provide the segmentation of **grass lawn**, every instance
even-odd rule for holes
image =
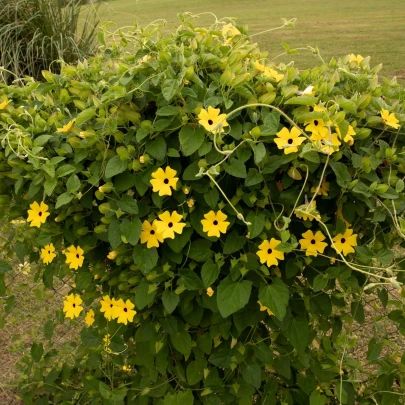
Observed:
[[[111,20],[119,26],[131,26],[136,18],[142,25],[157,19],[166,19],[170,30],[177,22],[177,13],[189,11],[193,13],[212,12],[220,19],[224,17],[237,17],[237,24],[247,24],[252,34],[280,25],[281,18],[297,18],[296,29],[287,28],[255,37],[262,48],[269,51],[270,59],[283,52],[282,42],[286,42],[292,47],[318,46],[322,55],[325,60],[351,53],[370,55],[374,64],[383,63],[383,75],[405,79],[405,2],[401,0],[341,0],[337,1],[329,0],[176,0],[114,0],[101,6],[100,13],[102,21]],[[310,52],[304,51],[299,55],[291,55],[279,61],[295,60],[299,68],[309,67],[317,62]],[[207,26],[213,22],[213,16],[202,15],[196,25]]]

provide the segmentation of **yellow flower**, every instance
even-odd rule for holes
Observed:
[[[225,39],[231,39],[236,36],[241,34],[239,30],[236,27],[230,23],[225,25],[222,28],[222,34]]]
[[[75,247],[76,246],[70,246],[65,253],[66,259],[65,264],[69,264],[69,268],[77,270],[77,269],[83,265],[84,258],[83,253],[84,253],[83,249],[79,246]]]
[[[275,314],[267,307],[263,305],[261,305],[263,304],[259,301],[256,302],[260,305],[260,311],[267,311],[268,315],[271,316]]]
[[[349,125],[347,133],[344,138],[343,141],[349,143],[349,145],[352,145],[354,142],[353,136],[357,135],[356,134],[356,133],[351,125]],[[338,135],[341,140],[342,138],[342,136],[340,130],[338,126],[336,126],[336,132]]]
[[[332,133],[326,137],[322,140],[322,145],[325,145],[320,148],[320,151],[326,154],[330,155],[335,152],[339,150],[338,146],[342,145],[341,144],[336,133]]]
[[[7,105],[12,101],[7,99],[7,98],[2,102],[0,104],[0,110],[2,110],[6,108],[7,106]]]
[[[46,211],[48,210],[48,205],[46,205],[43,201],[39,204],[36,202],[32,203],[30,206],[31,209],[27,211],[28,215],[27,222],[31,222],[30,227],[36,227],[40,228],[41,225],[46,222],[46,218],[50,215],[50,213]]]
[[[259,247],[259,251],[256,253],[259,257],[262,264],[267,263],[265,264],[269,267],[273,265],[278,265],[278,260],[284,260],[284,252],[279,251],[275,249],[282,242],[271,237],[270,241],[264,240]]]
[[[316,209],[316,201],[314,201],[310,203],[312,204],[304,204],[298,207],[294,210],[295,215],[299,218],[304,220],[304,221],[308,220],[311,221],[314,219],[319,219],[321,218],[318,211]]]
[[[316,112],[326,112],[326,108],[322,106],[318,105],[314,105],[313,107],[313,111]]]
[[[72,319],[79,316],[84,307],[81,306],[82,302],[82,301],[79,295],[71,294],[67,296],[66,295],[64,302],[63,312],[65,312],[65,317]]]
[[[305,137],[301,136],[301,132],[294,126],[290,131],[285,127],[283,127],[282,130],[277,133],[277,138],[274,139],[274,141],[277,145],[278,149],[284,149],[284,153],[287,154],[293,153],[298,151],[298,147],[305,141]]]
[[[51,263],[56,256],[55,252],[55,248],[52,243],[51,243],[43,247],[41,250],[41,258],[44,264],[48,264]]]
[[[317,256],[318,252],[323,253],[325,248],[327,247],[327,243],[322,241],[325,240],[325,236],[319,230],[314,234],[311,230],[307,230],[306,232],[302,234],[303,238],[299,242],[301,246],[301,249],[306,250],[306,256]]]
[[[212,297],[214,294],[214,290],[210,287],[208,287],[206,291],[206,294],[210,297]]]
[[[170,214],[167,210],[165,212],[159,215],[160,221],[155,221],[154,223],[156,226],[157,233],[162,234],[163,239],[169,238],[174,240],[175,233],[180,234],[182,233],[183,229],[187,224],[179,222],[183,219],[182,215],[178,214],[177,211],[174,211]]]
[[[270,68],[267,68],[263,73],[263,74],[265,77],[275,79],[277,83],[278,82],[282,80],[284,76],[284,74],[279,73],[275,70]]]
[[[192,198],[191,198],[187,200],[187,204],[189,208],[192,208],[194,206],[195,202],[196,201]]]
[[[223,127],[230,126],[225,119],[227,114],[220,114],[220,109],[216,109],[210,106],[209,105],[208,110],[202,109],[198,115],[199,120],[199,124],[204,127],[208,131],[214,133],[221,133],[224,131]]]
[[[226,221],[227,215],[220,210],[215,213],[212,209],[210,212],[204,215],[205,219],[201,220],[203,227],[203,232],[207,232],[209,237],[213,236],[220,237],[220,233],[226,233],[227,228],[230,223]]]
[[[95,315],[94,310],[90,309],[87,313],[85,319],[85,323],[89,326],[91,326],[94,322],[95,321],[94,317]]]
[[[114,314],[114,308],[116,304],[116,301],[113,297],[112,299],[108,296],[104,296],[102,300],[100,301],[101,307],[100,312],[104,312],[104,315],[106,319],[110,321],[110,320],[115,319]]]
[[[104,338],[103,337],[104,346],[104,350],[109,353],[111,353],[112,352],[110,348],[109,347],[110,343],[111,344],[110,334],[106,334]]]
[[[176,177],[177,171],[167,166],[164,172],[163,168],[159,168],[154,172],[152,174],[153,179],[149,181],[153,187],[153,192],[159,192],[159,196],[172,195],[172,191],[171,188],[175,189],[177,184],[178,178]]]
[[[128,372],[128,373],[131,372],[131,366],[123,365],[122,368],[122,370]]]
[[[306,125],[305,130],[309,132],[311,132],[311,140],[321,140],[327,136],[329,135],[329,131],[327,127],[322,119],[315,119],[305,123]]]
[[[330,186],[330,183],[325,181],[323,181],[317,193],[317,195],[329,196],[328,195],[329,190]],[[318,185],[311,187],[311,193],[315,193],[318,187]]]
[[[364,58],[360,55],[350,54],[349,58],[349,62],[354,62],[359,65],[363,60]]]
[[[333,246],[335,250],[339,253],[344,253],[342,254],[346,256],[350,253],[354,253],[356,251],[352,248],[357,245],[357,234],[353,234],[353,230],[348,228],[347,228],[344,233],[345,234],[340,234],[336,235],[333,239]]]
[[[140,238],[141,243],[143,244],[147,243],[147,248],[158,247],[159,247],[159,243],[163,243],[163,235],[157,231],[156,221],[153,222],[153,224],[150,224],[149,221],[145,220],[142,225],[142,228]]]
[[[59,133],[69,133],[71,130],[76,120],[77,119],[74,119],[70,121],[65,125],[61,128],[57,128],[56,132]]]
[[[265,72],[268,68],[267,67],[262,65],[259,61],[255,61],[254,64],[253,63],[255,69],[261,72]]]
[[[113,319],[117,318],[117,322],[120,323],[127,325],[128,321],[132,323],[133,319],[137,312],[134,310],[135,306],[128,298],[126,302],[125,302],[121,299],[117,300],[114,305],[112,311]]]
[[[112,252],[111,250],[107,256],[108,259],[113,260],[118,256],[116,255],[118,255],[116,251],[113,250]]]
[[[390,114],[388,110],[382,109],[380,113],[384,123],[386,125],[394,128],[397,129],[400,127],[399,122],[400,121],[396,118],[394,113],[392,113]]]

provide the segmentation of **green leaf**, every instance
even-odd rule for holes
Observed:
[[[253,386],[254,388],[259,389],[261,385],[261,369],[259,365],[255,364],[248,364],[243,371],[242,375],[243,375],[244,380]]]
[[[49,340],[52,339],[53,333],[56,326],[55,322],[53,320],[49,319],[44,325],[44,334],[45,338]]]
[[[157,290],[155,289],[151,291],[150,290],[150,285],[147,281],[143,281],[136,287],[135,292],[135,300],[136,308],[140,310],[141,310],[151,303],[154,299],[156,295]]]
[[[367,360],[371,361],[375,361],[376,360],[380,357],[382,350],[383,346],[381,343],[377,343],[375,338],[371,338],[368,344],[367,359]]]
[[[318,102],[318,98],[313,96],[296,96],[298,97],[293,97],[287,100],[284,104],[287,105],[298,105],[311,106],[317,103]]]
[[[75,124],[76,126],[80,126],[90,120],[94,117],[96,113],[96,109],[93,107],[84,110],[77,115]]]
[[[89,347],[95,347],[99,345],[99,333],[97,329],[91,328],[86,328],[86,327],[81,330],[80,335],[81,340],[84,346]]]
[[[86,290],[92,283],[93,279],[93,275],[90,271],[82,269],[77,273],[76,278],[76,286],[77,290]]]
[[[179,271],[180,279],[179,284],[184,284],[187,289],[190,290],[202,289],[204,286],[201,280],[198,276],[193,270],[187,269],[182,269]]]
[[[12,271],[12,267],[6,262],[4,260],[0,260],[0,274],[3,274],[7,272]]]
[[[250,233],[250,239],[252,239],[256,237],[263,231],[266,219],[265,214],[261,213],[256,214],[252,211],[250,211],[246,218],[246,221],[251,223],[252,224],[248,226],[248,229]]]
[[[330,162],[330,165],[336,176],[336,179],[339,186],[346,189],[349,182],[351,182],[352,178],[347,168],[347,165],[344,164],[339,162],[332,162],[334,161]]]
[[[44,184],[44,189],[45,193],[47,196],[51,196],[57,184],[57,179],[55,178],[51,178],[53,179],[47,179]]]
[[[233,282],[231,277],[229,276],[220,283],[218,287],[217,302],[218,308],[220,312],[222,317],[225,318],[241,309],[248,303],[251,292],[252,282],[247,280],[244,280],[240,282]]]
[[[213,253],[210,249],[212,244],[213,243],[205,239],[197,239],[191,243],[191,245],[189,253],[189,257],[194,260],[198,262],[204,262],[209,259],[212,255]]]
[[[159,161],[163,161],[165,159],[167,146],[164,137],[160,136],[154,140],[147,143],[146,148],[146,152],[148,153],[154,158]]]
[[[167,79],[163,82],[162,89],[162,94],[166,101],[171,101],[175,94],[179,91],[180,83],[178,80],[174,79]]]
[[[15,305],[15,296],[13,295],[11,295],[6,299],[5,304],[5,313],[8,314],[14,309]]]
[[[252,144],[251,146],[254,152],[254,161],[256,165],[260,164],[261,160],[262,161],[266,154],[266,149],[263,143],[260,143],[256,144]]]
[[[115,218],[110,224],[108,228],[108,240],[113,250],[114,249],[115,249],[122,243],[121,238],[120,223]]]
[[[190,228],[184,228],[182,233],[180,234],[176,234],[174,239],[166,239],[165,241],[172,250],[177,253],[181,252],[186,245],[186,244],[190,242],[190,238],[193,232],[194,231]]]
[[[319,390],[314,390],[311,395],[310,398],[310,405],[325,405],[327,402],[328,404],[328,399],[325,395],[321,394]]]
[[[211,355],[208,360],[209,362],[217,367],[222,368],[224,369],[229,367],[232,363],[233,362],[232,357],[233,357],[232,350],[228,348],[224,347],[221,348],[216,350],[211,354]]]
[[[309,327],[307,319],[303,318],[294,318],[289,324],[287,330],[287,336],[290,342],[298,352],[304,352],[307,347],[309,338]]]
[[[187,125],[182,127],[179,133],[179,137],[180,141],[181,149],[184,156],[189,156],[198,150],[204,141],[205,135],[205,131],[203,127],[198,127],[194,129],[191,126]]]
[[[179,108],[174,106],[168,105],[160,108],[156,111],[156,115],[159,116],[174,116],[179,114],[180,112]]]
[[[130,244],[134,246],[138,243],[142,229],[142,223],[138,218],[132,221],[125,219],[123,220],[120,226],[121,240],[125,241]]]
[[[328,284],[328,279],[327,275],[323,274],[319,274],[314,278],[313,287],[313,291],[316,292],[323,290]]]
[[[261,136],[276,134],[278,131],[279,126],[280,122],[280,114],[277,112],[273,112],[266,115],[263,121],[264,125]]]
[[[245,164],[241,161],[236,159],[231,159],[229,164],[225,163],[222,165],[225,171],[232,176],[245,179],[247,176],[246,168]]]
[[[174,311],[178,304],[180,299],[178,294],[177,294],[173,291],[165,290],[162,296],[162,300],[165,310],[170,314]]]
[[[204,198],[209,207],[214,210],[215,208],[216,210],[217,206],[219,198],[219,193],[217,189],[216,188],[212,188],[211,190],[206,193],[204,193]]]
[[[233,230],[232,232],[227,235],[223,251],[224,254],[231,254],[241,250],[245,244],[247,240],[248,239],[244,236],[239,236],[237,231]]]
[[[263,180],[263,176],[254,168],[250,168],[245,181],[245,185],[246,187],[250,187],[257,184],[261,183]]]
[[[72,173],[76,170],[75,166],[69,165],[70,164],[66,164],[59,167],[56,172],[56,177],[58,178],[66,176]]]
[[[183,330],[175,334],[170,336],[171,341],[175,349],[181,353],[186,357],[190,356],[191,350],[191,345],[192,341],[190,335],[187,331]]]
[[[201,359],[197,359],[197,360],[190,362],[188,366],[187,367],[186,372],[187,380],[189,385],[194,385],[201,381],[203,378],[204,374],[204,370],[207,366],[207,362],[205,360]]]
[[[121,158],[117,155],[111,158],[108,162],[105,171],[105,177],[110,178],[119,174],[123,172],[127,169],[129,161],[127,160],[121,160]]]
[[[33,343],[31,347],[31,356],[34,362],[39,362],[41,359],[44,353],[44,351],[42,343],[38,344],[39,343]]]
[[[207,288],[213,284],[217,279],[219,275],[220,270],[218,264],[215,263],[211,260],[209,260],[203,264],[201,271],[201,277],[205,288]]]
[[[68,204],[69,203],[73,200],[74,196],[71,194],[67,192],[64,193],[59,195],[56,202],[55,207],[55,209],[57,209],[64,205]]]
[[[147,274],[156,266],[159,258],[158,253],[156,248],[151,248],[149,249],[144,245],[137,244],[133,251],[133,259],[135,264],[138,265],[143,274]]]
[[[81,185],[81,183],[77,175],[76,174],[72,174],[66,183],[66,187],[68,192],[74,194],[72,193],[76,193],[79,189]]]
[[[289,291],[285,284],[279,279],[275,279],[272,284],[268,285],[264,285],[260,287],[259,294],[259,299],[263,305],[270,309],[281,322],[284,319],[289,300]]]
[[[117,202],[117,206],[123,211],[130,214],[138,214],[138,209],[137,200],[128,195],[123,195],[120,201]]]

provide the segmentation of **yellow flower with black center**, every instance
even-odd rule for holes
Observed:
[[[258,303],[260,307],[260,311],[267,311],[268,315],[271,316],[275,314],[269,309],[269,308],[265,306],[259,301],[256,302]]]
[[[279,260],[284,260],[284,252],[277,250],[276,251],[276,247],[281,244],[281,241],[271,238],[271,241],[266,240],[262,242],[259,246],[259,250],[256,254],[258,255],[262,264],[267,263],[265,264],[269,267],[273,265],[277,266]]]
[[[339,151],[339,147],[342,143],[339,141],[337,133],[333,133],[329,135],[322,139],[320,150],[322,152],[329,155],[333,154],[335,152]]]
[[[126,302],[125,302],[121,299],[120,299],[116,301],[112,311],[113,319],[117,319],[117,322],[120,323],[127,325],[128,321],[132,323],[133,319],[137,312],[134,310],[135,306],[128,298]]]
[[[185,223],[179,222],[183,219],[182,215],[178,214],[176,210],[171,213],[166,211],[158,216],[160,220],[153,223],[156,225],[157,232],[163,236],[163,239],[169,238],[174,239],[176,233],[181,235],[183,229],[186,225]]]
[[[30,222],[30,227],[36,227],[40,228],[42,224],[46,222],[46,218],[51,214],[47,211],[49,206],[42,201],[39,205],[37,202],[35,202],[29,205],[31,209],[27,211],[28,215],[27,222]]]
[[[51,243],[43,247],[41,250],[41,258],[44,264],[48,264],[51,263],[56,256],[55,252],[55,248],[52,243]]]
[[[343,139],[343,141],[349,144],[349,145],[353,145],[354,141],[353,136],[357,135],[356,134],[356,133],[351,125],[350,126],[349,124],[347,133]],[[336,126],[336,132],[338,135],[341,140],[342,138],[342,136],[340,130],[338,126]]]
[[[67,124],[60,128],[57,128],[56,132],[59,133],[67,133],[71,132],[72,129],[74,124],[76,121],[76,119],[72,119],[72,120],[67,123]]]
[[[357,246],[357,234],[353,234],[353,230],[348,228],[347,228],[343,234],[337,234],[333,239],[333,243],[332,247],[339,253],[343,253],[345,256],[351,253],[353,253],[356,251],[352,248],[356,246]]]
[[[64,302],[63,312],[65,312],[65,317],[72,319],[79,316],[83,308],[81,305],[83,301],[80,299],[79,295],[71,294],[67,296],[66,295]]]
[[[116,251],[113,250],[112,252],[111,250],[107,256],[108,259],[113,260],[118,256],[116,255],[118,255]]]
[[[94,323],[95,319],[94,318],[95,314],[93,309],[90,309],[87,313],[85,319],[85,323],[89,326],[90,326]]]
[[[306,131],[311,132],[311,135],[310,139],[315,141],[317,140],[321,140],[327,136],[329,135],[329,131],[327,127],[322,119],[315,119],[305,123],[306,127],[305,128]]]
[[[283,79],[284,75],[285,74],[280,73],[273,69],[269,68],[268,68],[263,72],[263,76],[273,79],[277,82],[279,82]]]
[[[220,109],[216,109],[210,106],[209,105],[208,110],[202,109],[198,115],[199,120],[199,124],[204,127],[208,131],[214,133],[221,133],[225,130],[222,128],[229,126],[226,120],[226,114],[220,114]]]
[[[214,294],[214,290],[210,287],[208,287],[206,291],[206,294],[210,297],[212,297]]]
[[[204,215],[205,219],[201,220],[203,227],[203,231],[207,233],[209,237],[213,236],[220,237],[220,233],[226,233],[227,228],[230,223],[226,221],[227,215],[220,210],[215,213],[212,209],[211,211]]]
[[[147,244],[147,248],[159,247],[159,243],[163,243],[163,237],[162,233],[158,232],[157,229],[156,221],[155,221],[151,224],[149,221],[145,220],[142,225],[140,237],[140,240],[142,244]]]
[[[11,101],[12,100],[8,100],[7,97],[5,100],[0,103],[0,110],[2,110],[6,108]]]
[[[390,113],[388,110],[384,109],[383,108],[380,112],[382,119],[385,125],[389,126],[395,129],[397,129],[400,127],[399,122],[400,121],[396,118],[394,113]]]
[[[329,196],[328,195],[328,194],[330,187],[330,183],[326,181],[323,181],[317,193],[317,195]],[[318,187],[318,185],[311,187],[311,193],[315,193]]]
[[[323,253],[325,248],[327,247],[327,243],[323,242],[325,238],[321,231],[318,231],[314,234],[311,230],[307,230],[306,232],[302,234],[303,239],[300,239],[299,242],[301,246],[301,249],[306,251],[306,256],[316,256],[320,253]]]
[[[114,314],[114,308],[116,304],[116,302],[115,298],[112,298],[112,299],[108,296],[104,296],[102,300],[100,301],[101,307],[100,312],[103,312],[106,319],[110,321],[110,320],[115,319]]]
[[[358,53],[357,57],[355,54],[350,54],[349,57],[349,62],[353,62],[357,64],[358,65],[362,62],[364,58],[360,55]]]
[[[83,265],[84,258],[83,253],[84,253],[83,249],[79,246],[75,247],[76,246],[70,246],[70,247],[66,249],[65,253],[66,259],[65,264],[69,264],[69,268],[77,270],[77,269]]]
[[[294,126],[290,131],[285,127],[283,127],[282,130],[277,133],[277,138],[273,139],[279,149],[284,149],[284,153],[287,154],[293,153],[298,151],[298,147],[305,141],[305,137],[301,136],[301,132]]]
[[[175,191],[178,180],[177,176],[176,178],[177,171],[167,166],[164,171],[162,168],[158,168],[155,172],[152,173],[152,177],[153,179],[149,181],[153,187],[153,192],[159,192],[159,196],[172,195],[172,187]]]

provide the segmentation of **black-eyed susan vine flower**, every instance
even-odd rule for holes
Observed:
[[[94,320],[95,313],[93,309],[90,309],[87,313],[85,317],[85,323],[89,326],[90,326],[94,323],[95,319]]]
[[[207,233],[209,237],[213,236],[220,237],[220,233],[226,233],[228,227],[230,223],[226,221],[227,215],[220,210],[215,213],[212,209],[211,211],[204,215],[204,219],[200,221],[203,226],[203,231]]]
[[[267,311],[268,315],[271,316],[275,314],[269,309],[269,308],[265,306],[259,301],[256,302],[258,303],[260,307],[260,311]]]
[[[6,108],[11,101],[12,100],[8,100],[7,98],[1,102],[0,105],[0,110],[2,110]]]
[[[208,131],[214,133],[221,133],[225,130],[223,128],[229,125],[225,119],[227,114],[220,114],[220,109],[216,109],[210,106],[206,109],[208,110],[202,109],[198,115],[199,120],[199,124],[204,127]]]
[[[167,195],[172,196],[172,189],[176,190],[177,181],[178,183],[178,178],[176,177],[177,171],[167,166],[165,169],[159,168],[151,175],[153,179],[150,180],[150,182],[153,187],[153,192],[158,192],[160,197],[161,196]]]
[[[104,317],[108,320],[110,321],[115,318],[114,317],[114,308],[116,304],[116,302],[115,298],[111,298],[108,296],[104,296],[100,302],[101,305],[100,312],[104,313]]]
[[[354,137],[356,134],[356,133],[351,125],[349,125],[348,128],[347,132],[343,139],[343,141],[349,144],[349,145],[353,145],[354,141],[353,135]],[[336,126],[336,132],[338,135],[341,140],[342,138],[342,136],[340,130],[338,126]]]
[[[399,120],[396,118],[394,113],[390,113],[388,110],[384,109],[383,108],[380,112],[382,119],[385,125],[389,126],[395,129],[397,129],[400,127]]]
[[[79,316],[83,309],[81,305],[83,301],[82,300],[79,295],[73,294],[73,293],[67,296],[66,296],[64,301],[63,312],[65,312],[65,317],[72,319]]]
[[[71,132],[72,128],[73,128],[74,124],[76,121],[76,119],[72,119],[72,120],[67,123],[67,124],[60,128],[57,128],[56,132],[59,133],[67,133]]]
[[[135,306],[128,298],[125,303],[122,299],[120,299],[115,301],[115,305],[113,307],[113,319],[117,319],[117,322],[120,323],[127,325],[128,321],[132,323],[133,319],[137,312],[134,310]]]
[[[333,154],[333,153],[338,151],[341,144],[338,137],[337,133],[331,133],[322,139],[320,150],[322,152],[329,155]]]
[[[43,200],[39,205],[36,201],[33,203],[29,205],[31,209],[27,211],[28,215],[27,222],[30,222],[30,227],[36,227],[40,228],[42,224],[46,223],[46,218],[51,214],[48,212],[48,205],[43,202]]]
[[[349,57],[349,62],[353,62],[357,64],[358,65],[364,60],[364,59],[365,58],[360,55],[350,54]]]
[[[206,290],[206,294],[210,297],[212,297],[214,294],[214,290],[210,287],[209,286]]]
[[[299,241],[302,250],[305,250],[307,256],[316,256],[320,253],[323,253],[326,247],[327,247],[327,243],[323,242],[326,238],[321,231],[318,231],[314,234],[312,230],[308,230],[302,234],[303,239],[300,239]]]
[[[77,269],[83,265],[84,257],[83,255],[84,253],[83,249],[79,246],[75,247],[76,246],[71,246],[65,250],[66,261],[64,263],[69,264],[69,268],[77,270]]]
[[[155,220],[152,224],[149,221],[145,220],[142,224],[141,232],[140,236],[140,240],[142,244],[147,244],[147,248],[159,247],[159,243],[163,243],[163,237],[162,233],[158,232],[156,222]]]
[[[112,252],[111,250],[107,256],[108,259],[113,260],[118,256],[116,255],[118,255],[116,251],[113,250]]]
[[[48,264],[51,263],[56,256],[55,252],[55,248],[53,244],[51,243],[43,247],[41,250],[41,254],[40,255],[42,260],[44,264]]]
[[[233,25],[230,23],[223,26],[221,31],[226,43],[228,42],[236,36],[241,35],[240,31]]]
[[[166,211],[158,216],[160,220],[153,221],[155,226],[156,224],[157,233],[162,235],[164,239],[169,238],[174,240],[175,234],[180,234],[183,232],[183,228],[187,225],[185,223],[179,222],[183,219],[182,215],[178,214],[176,210],[171,213]]]
[[[330,183],[324,180],[323,182],[322,180],[321,186],[318,191],[317,194],[318,195],[328,196],[329,191],[330,187]],[[316,185],[311,188],[311,193],[315,193],[317,191],[318,187],[318,185]]]
[[[284,260],[284,252],[276,250],[276,247],[281,244],[282,241],[271,238],[268,242],[268,240],[263,241],[259,246],[259,251],[256,253],[259,257],[261,263],[264,264],[264,263],[269,267],[273,265],[277,266],[279,260]]]
[[[284,78],[284,74],[280,73],[273,69],[269,68],[267,68],[263,73],[263,75],[264,77],[273,79],[277,82],[279,82]]]
[[[332,247],[339,253],[341,253],[345,256],[351,253],[354,253],[355,251],[353,247],[357,246],[357,234],[353,234],[353,230],[349,228],[347,228],[343,234],[340,233],[336,235],[333,239],[333,243]]]
[[[284,126],[277,134],[277,138],[273,139],[279,149],[283,149],[285,154],[293,153],[298,151],[298,147],[307,139],[303,136],[301,136],[301,132],[294,126],[290,131]]]
[[[321,140],[328,136],[329,132],[328,128],[327,127],[322,119],[316,119],[309,121],[305,122],[305,129],[307,132],[311,132],[311,134],[310,139],[314,141]]]

